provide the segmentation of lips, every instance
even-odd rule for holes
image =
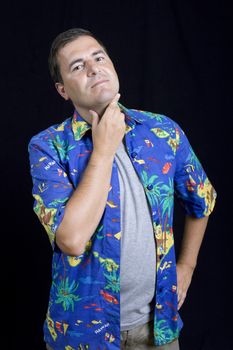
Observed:
[[[90,87],[92,88],[100,84],[108,81],[109,80],[101,80],[97,81],[93,86]]]

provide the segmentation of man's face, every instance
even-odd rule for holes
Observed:
[[[118,77],[111,60],[105,51],[95,39],[89,36],[81,36],[63,47],[58,53],[58,61],[60,68],[60,72],[64,83],[56,83],[56,87],[58,91],[66,100],[70,99],[81,115],[89,112],[89,109],[98,110],[105,108],[108,105],[119,90],[119,82]]]

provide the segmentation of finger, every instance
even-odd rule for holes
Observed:
[[[181,287],[180,289],[178,285],[177,290],[177,295],[178,303],[179,303],[182,297],[182,290]]]
[[[89,110],[90,113],[92,117],[91,124],[92,122],[92,126],[94,129],[97,125],[99,121],[99,117],[97,113],[95,111],[91,110]]]
[[[180,301],[181,297],[181,293],[178,291],[177,295],[178,303]]]
[[[120,93],[116,94],[112,101],[109,104],[106,109],[104,114],[103,115],[101,119],[102,122],[103,120],[103,122],[111,116],[112,117],[114,117],[115,112],[118,111],[120,112],[120,109],[118,105],[118,101],[120,97]]]
[[[178,311],[180,309],[184,302],[185,301],[185,297],[181,297],[180,301],[178,303]]]
[[[183,291],[179,294],[178,299],[178,311],[183,304],[186,298],[186,294],[187,296],[186,292]]]
[[[182,295],[179,295],[178,298],[178,310],[179,310],[183,302]]]
[[[117,93],[111,102],[109,103],[108,108],[113,108],[114,110],[117,106],[119,109],[118,105],[118,102],[120,97],[120,93]]]
[[[117,103],[118,102],[121,95],[119,94],[121,93],[117,93],[111,102],[112,103]]]
[[[121,119],[125,121],[125,114],[121,112],[120,115]]]

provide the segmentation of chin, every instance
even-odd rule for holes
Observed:
[[[110,91],[103,91],[100,95],[99,97],[98,95],[97,101],[96,99],[97,104],[104,104],[108,105],[112,100],[117,93],[117,90],[116,92]]]

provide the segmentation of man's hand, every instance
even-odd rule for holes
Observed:
[[[186,264],[177,262],[177,281],[178,287],[177,285],[178,301],[178,310],[180,309],[186,297],[188,289],[190,285],[192,277],[194,270],[194,268]]]
[[[190,216],[186,215],[185,222],[184,232],[181,247],[177,264],[177,273],[178,309],[181,307],[185,299],[192,277],[195,267],[196,267],[198,254],[208,221],[208,217],[197,218]]]
[[[118,92],[106,109],[101,119],[95,111],[92,110],[88,111],[92,114],[92,127],[93,149],[95,153],[102,157],[113,157],[115,154],[118,147],[124,136],[126,127],[124,114],[121,111],[117,103],[121,95]]]

